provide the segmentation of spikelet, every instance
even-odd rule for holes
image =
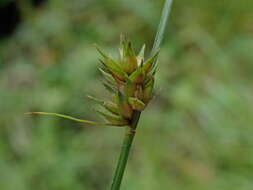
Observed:
[[[117,111],[113,112],[104,101],[97,102],[108,111],[113,115],[107,115],[103,112],[99,112],[107,121],[112,124],[119,123],[127,124],[126,121],[131,122],[132,118],[133,111],[143,111],[153,96],[154,80],[154,75],[156,70],[159,51],[156,52],[153,56],[146,60],[144,56],[145,54],[145,46],[144,44],[137,56],[131,44],[124,36],[121,36],[121,39],[119,51],[119,60],[117,61],[104,53],[100,48],[96,47],[102,57],[100,61],[102,64],[101,72],[106,82],[105,83],[106,89],[110,91],[110,93],[114,92],[114,100],[110,104]],[[117,118],[115,122],[115,117]]]
[[[119,50],[119,61],[107,55],[97,46],[96,47],[102,58],[99,60],[102,65],[99,69],[104,79],[102,83],[112,96],[112,101],[107,101],[101,100],[90,96],[88,97],[100,105],[103,109],[97,111],[106,121],[106,123],[101,123],[85,120],[62,114],[43,112],[31,112],[27,114],[37,114],[55,116],[93,125],[101,125],[126,126],[131,124],[134,111],[140,112],[144,110],[149,102],[153,98],[154,78],[158,64],[157,61],[159,50],[151,57],[145,60],[145,45],[143,45],[137,56],[135,52],[130,41],[129,41],[122,35]]]

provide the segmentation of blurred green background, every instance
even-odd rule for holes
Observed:
[[[70,1],[48,0],[35,6],[27,0],[1,0],[0,7],[3,8],[10,3],[14,4],[19,12],[19,23],[12,33],[2,36],[0,42],[0,190],[71,190],[103,190],[109,188],[125,129],[91,127],[63,119],[45,116],[27,116],[22,113],[30,111],[43,111],[63,113],[86,119],[98,120],[92,109],[92,102],[86,98],[86,94],[92,94],[98,97],[108,96],[100,82],[98,55],[92,44],[97,43],[108,52],[115,54],[118,47],[120,32],[128,35],[138,50],[144,42],[150,49],[158,23],[163,0],[74,0]],[[142,116],[122,186],[122,190],[253,190],[253,185],[253,100],[252,96],[253,66],[253,0],[247,0],[195,0],[179,1],[175,0],[168,28],[160,55],[160,67],[157,77],[155,97]],[[0,18],[7,22],[11,15]]]

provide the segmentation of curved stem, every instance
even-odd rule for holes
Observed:
[[[135,135],[135,131],[140,117],[141,112],[135,111],[133,114],[133,118],[130,126],[126,128],[126,132],[124,140],[122,145],[121,152],[116,169],[113,180],[111,188],[111,190],[119,190],[124,173],[128,158],[130,149]]]

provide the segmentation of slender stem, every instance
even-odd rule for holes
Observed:
[[[126,132],[124,140],[122,145],[121,152],[118,162],[116,170],[114,176],[111,188],[111,190],[119,190],[124,173],[125,168],[127,163],[128,158],[130,149],[135,135],[135,131],[140,117],[141,112],[135,111],[133,115],[133,117],[132,122],[130,126],[126,128]]]
[[[154,42],[153,47],[151,51],[151,56],[153,56],[159,49],[164,36],[165,31],[167,23],[168,23],[169,15],[170,13],[173,0],[165,0],[164,6],[161,17],[160,21],[156,35]]]
[[[120,156],[118,161],[111,188],[111,190],[119,190],[126,166],[129,154],[133,140],[135,135],[135,131],[137,127],[141,112],[135,111],[134,112],[132,120],[132,121],[130,126],[126,128],[126,132],[125,136],[121,150]],[[163,38],[171,7],[172,3],[172,0],[165,0],[164,7],[163,9],[161,18],[156,35],[151,53],[151,56],[155,54],[159,49]]]

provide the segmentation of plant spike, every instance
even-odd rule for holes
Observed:
[[[159,26],[156,35],[152,50],[149,57],[155,57],[154,62],[153,59],[150,67],[148,63],[145,67],[148,67],[143,70],[144,74],[143,80],[138,80],[139,84],[137,86],[135,93],[135,97],[129,97],[128,100],[133,109],[133,113],[130,122],[129,127],[127,128],[120,155],[116,169],[114,175],[113,181],[111,186],[111,190],[119,190],[120,188],[125,169],[129,154],[132,143],[135,135],[135,131],[140,117],[141,111],[138,110],[144,109],[149,102],[153,96],[154,80],[154,76],[156,72],[157,64],[157,56],[158,56],[157,52],[159,51],[162,40],[163,39],[166,26],[169,17],[170,9],[171,11],[172,0],[165,0],[164,6]],[[138,67],[144,67],[143,59],[144,55],[144,51],[141,50],[143,56],[137,57]],[[131,76],[130,78],[142,78],[140,77],[135,77]],[[151,77],[149,76],[151,72]]]
[[[112,184],[111,190],[119,190],[123,176],[131,146],[135,135],[135,131],[142,111],[146,108],[153,96],[154,84],[154,78],[157,68],[157,60],[161,43],[163,38],[172,3],[172,0],[165,0],[164,6],[160,22],[149,58],[150,59],[145,60],[145,45],[143,45],[137,57],[131,43],[122,35],[121,36],[119,52],[119,61],[115,61],[112,57],[107,55],[96,45],[95,46],[97,50],[103,58],[99,61],[103,64],[100,70],[106,81],[104,85],[111,93],[113,98],[113,102],[108,102],[91,97],[92,99],[105,108],[106,112],[100,110],[96,111],[109,123],[103,123],[75,118],[70,116],[56,113],[40,112],[31,112],[27,114],[35,114],[55,116],[93,125],[108,125],[122,127],[122,126],[126,127],[126,133]]]

